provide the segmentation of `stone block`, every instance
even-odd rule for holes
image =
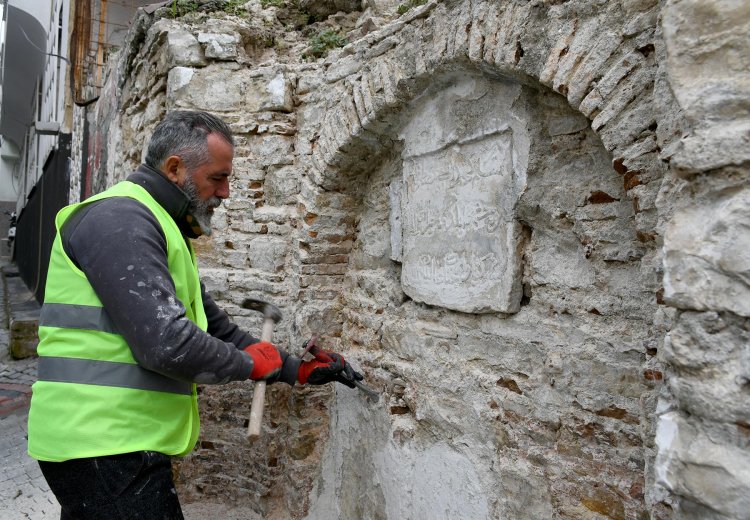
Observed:
[[[241,40],[239,33],[212,33],[200,32],[196,41],[203,45],[204,51],[206,57],[221,60],[228,60],[237,59],[239,52],[239,47]]]
[[[326,82],[331,83],[338,81],[359,71],[362,66],[362,61],[355,56],[350,55],[338,60],[333,64],[331,66],[326,73],[325,78]]]
[[[186,88],[190,83],[193,77],[195,70],[189,67],[174,67],[169,72],[167,82],[167,97],[170,102],[176,102],[187,90]]]
[[[729,164],[738,164],[750,160],[750,149],[747,145],[747,132],[750,127],[750,71],[747,66],[747,57],[750,53],[750,5],[746,2],[727,0],[708,2],[697,0],[669,0],[664,6],[661,13],[666,54],[666,67],[670,85],[679,105],[693,125],[693,137],[683,142],[684,148],[677,154],[678,166],[682,169],[695,172],[713,169]]]
[[[521,299],[519,242],[521,225],[515,221],[514,208],[525,180],[525,165],[528,158],[528,139],[521,115],[514,119],[511,106],[520,94],[520,86],[465,77],[448,79],[444,88],[415,108],[403,131],[403,189],[400,208],[392,208],[391,221],[400,218],[402,233],[402,282],[405,292],[415,300],[465,312],[517,312]]]
[[[579,108],[584,115],[591,117],[595,110],[600,107],[604,100],[609,99],[613,91],[625,78],[629,78],[636,67],[644,61],[643,57],[639,52],[633,51],[619,58],[609,69],[597,83],[595,87],[584,97]],[[612,99],[619,99],[614,95]]]
[[[259,103],[259,110],[291,112],[293,108],[292,89],[292,81],[284,74],[279,72],[271,77],[268,76],[262,80],[265,84],[263,92],[264,96]]]
[[[214,268],[212,269],[200,269],[201,280],[204,284],[207,291],[211,294],[227,290],[227,279],[228,275],[226,269],[218,269]]]
[[[439,443],[422,452],[413,450],[406,446],[400,447],[394,443],[388,443],[386,447],[386,451],[377,463],[379,473],[384,474],[398,473],[403,479],[387,479],[382,482],[384,496],[395,497],[395,501],[385,501],[386,518],[405,517],[416,517],[423,514],[427,517],[439,517],[490,518],[487,497],[481,486],[475,465],[472,460],[443,443]],[[410,496],[433,497],[426,502],[408,500]],[[422,475],[432,475],[438,477],[430,480],[418,478]],[[435,413],[440,414],[448,411],[447,407]]]
[[[168,68],[177,67],[198,67],[206,65],[206,61],[203,55],[203,51],[198,41],[193,34],[185,29],[177,28],[171,28],[166,35],[166,55]]]
[[[602,127],[608,123],[619,114],[638,96],[645,90],[647,86],[653,82],[654,70],[645,66],[637,69],[617,84],[606,100],[598,113],[592,122],[592,128],[598,131]]]
[[[542,229],[537,229],[532,239],[531,262],[532,278],[535,284],[543,285],[548,284],[564,287],[578,288],[592,285],[596,280],[596,273],[592,264],[586,259],[584,247],[572,236],[565,240],[556,235],[550,235]],[[560,262],[560,258],[565,258],[566,262]]]
[[[510,171],[482,171],[482,157],[510,156],[509,141],[502,135],[494,139],[460,147],[458,154],[448,152],[405,162],[405,183],[414,186],[414,191],[408,192],[402,203],[403,227],[403,259],[402,282],[407,293],[415,299],[467,312],[515,312],[520,298],[518,291],[519,258],[516,250],[521,226],[512,222],[511,205],[503,204],[503,196],[512,191],[512,177]],[[439,179],[441,175],[457,169],[465,156],[475,156],[476,162],[463,165],[467,168],[459,173],[467,178],[466,182]]]
[[[274,135],[270,135],[263,138],[257,147],[253,148],[257,158],[256,164],[260,166],[279,166],[292,164],[294,160],[294,149],[293,151],[294,140],[290,137]]]
[[[750,120],[744,121],[735,121],[707,124],[695,130],[693,134],[682,139],[676,148],[671,162],[677,170],[688,173],[697,173],[712,170],[722,166],[733,165],[741,165],[750,160],[750,146],[748,146],[748,135],[750,135]]]
[[[579,114],[572,114],[562,115],[550,113],[547,119],[547,127],[549,135],[552,136],[562,135],[576,133],[587,128],[589,125],[589,121],[583,116]]]
[[[245,112],[278,111],[289,112],[292,107],[292,84],[283,73],[270,70],[266,70],[259,74],[240,69],[236,63],[218,63],[201,69],[194,69],[182,67],[176,67],[169,71],[167,86],[167,99],[176,105],[211,111],[241,111]]]
[[[284,239],[269,236],[254,239],[248,243],[247,254],[251,267],[257,269],[270,272],[276,272],[284,267],[289,244]]]
[[[559,62],[552,83],[553,90],[564,94],[568,92],[571,78],[582,62],[595,46],[598,39],[601,33],[601,19],[597,17],[588,20],[582,19],[576,28],[574,37],[568,46],[564,55]]]
[[[539,74],[539,81],[545,85],[552,87],[552,83],[562,60],[572,42],[575,35],[577,25],[575,20],[567,21],[563,26],[559,28],[556,34],[557,39],[552,46],[542,69]]]
[[[650,131],[656,129],[657,121],[652,100],[645,96],[634,101],[614,118],[604,127],[599,131],[599,135],[605,147],[608,151],[612,151],[618,144],[634,142],[634,141]]]
[[[662,12],[669,78],[680,106],[695,120],[710,116],[714,119],[719,116],[731,119],[746,112],[750,87],[750,73],[746,65],[746,58],[750,50],[750,23],[750,4],[733,0],[720,0],[708,3],[698,0],[669,0],[665,5]]]
[[[280,205],[294,203],[299,192],[299,175],[296,169],[290,166],[285,166],[278,168],[269,168],[265,178],[264,188],[266,200],[272,205]]]
[[[750,382],[750,334],[744,327],[743,320],[730,314],[683,312],[665,339],[660,356],[673,367],[674,372],[668,381],[671,392],[681,404],[681,408],[691,414],[711,421],[750,424],[750,413],[743,387]]]
[[[581,64],[571,77],[568,83],[568,93],[567,97],[570,102],[571,106],[578,106],[586,95],[592,82],[603,74],[602,68],[607,59],[622,46],[621,38],[617,34],[612,31],[604,31],[599,37],[581,63]]]
[[[692,425],[678,412],[670,412],[662,415],[659,419],[656,434],[656,443],[658,450],[655,466],[656,478],[658,483],[678,495],[679,499],[701,504],[720,516],[715,517],[738,519],[747,517],[750,505],[750,455],[746,450],[727,444],[718,444],[696,427]],[[688,520],[702,520],[706,518],[705,511],[696,515],[687,513],[690,508],[682,508],[682,513],[679,517]]]
[[[623,35],[631,37],[639,33],[656,27],[659,15],[659,9],[656,5],[647,11],[636,14],[625,26],[623,30]]]
[[[9,348],[12,358],[17,359],[22,359],[35,356],[39,342],[38,333],[38,317],[22,314],[18,314],[9,318],[10,335],[9,338]]]
[[[745,188],[703,200],[674,214],[665,231],[664,244],[664,299],[670,304],[679,308],[702,310],[726,310],[750,318],[750,228],[747,224],[750,220],[750,188]]]

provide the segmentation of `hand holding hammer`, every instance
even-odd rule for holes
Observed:
[[[273,304],[257,299],[248,298],[242,303],[242,307],[248,309],[255,310],[263,313],[264,319],[261,337],[261,342],[271,342],[274,326],[281,319],[282,315],[280,309]],[[260,435],[261,423],[263,414],[265,395],[266,381],[258,379],[255,383],[248,427],[247,438],[256,438]]]

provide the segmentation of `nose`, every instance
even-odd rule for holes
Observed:
[[[227,199],[230,195],[230,190],[229,183],[228,179],[224,179],[217,188],[215,192],[215,196],[222,199]]]

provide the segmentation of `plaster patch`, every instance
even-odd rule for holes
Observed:
[[[376,455],[375,463],[386,498],[386,518],[403,518],[431,520],[437,518],[445,520],[462,520],[466,519],[479,520],[489,518],[488,504],[473,463],[467,458],[444,444],[434,445],[423,451],[418,451],[389,444],[384,451]]]
[[[660,416],[657,427],[655,441],[659,455],[659,460],[655,466],[656,481],[668,488],[673,489],[673,484],[669,478],[669,469],[672,457],[672,446],[678,434],[678,426],[676,420],[676,412],[672,412]]]

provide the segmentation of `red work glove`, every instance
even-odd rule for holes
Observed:
[[[248,353],[253,360],[253,369],[250,375],[250,379],[255,380],[268,380],[277,377],[281,371],[282,363],[282,359],[276,347],[269,342],[258,342],[247,347],[243,350]]]
[[[298,381],[302,384],[313,384],[318,385],[336,381],[340,382],[351,388],[355,387],[354,381],[358,381],[363,379],[362,374],[354,371],[350,364],[346,362],[340,354],[317,349],[314,351],[315,359],[311,361],[306,361],[301,364],[298,374]]]

